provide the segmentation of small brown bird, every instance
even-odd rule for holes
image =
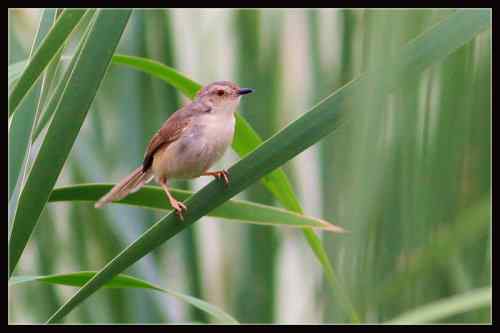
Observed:
[[[227,81],[219,81],[208,85],[201,89],[193,101],[175,112],[166,120],[158,132],[153,136],[148,145],[142,165],[118,183],[94,205],[99,208],[112,201],[119,200],[131,193],[135,192],[154,178],[163,188],[171,205],[182,220],[186,206],[171,195],[167,186],[167,179],[188,179],[203,176],[213,176],[224,181],[226,187],[229,182],[229,176],[226,170],[208,172],[208,168],[221,158],[233,139],[235,124],[234,114],[242,96],[253,92],[253,89],[241,88],[234,83]]]

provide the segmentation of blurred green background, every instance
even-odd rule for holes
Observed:
[[[353,112],[338,130],[284,165],[307,215],[324,218],[351,231],[346,235],[320,233],[342,285],[364,323],[384,322],[421,305],[491,284],[491,76],[491,29],[486,30],[445,59],[410,78],[389,96],[378,96],[375,89],[367,91],[362,108]],[[269,10],[177,9],[173,10],[134,10],[117,52],[155,59],[175,68],[204,85],[217,80],[232,80],[245,87],[256,88],[256,93],[242,102],[239,110],[265,140],[323,98],[376,64],[454,11],[450,10]],[[321,268],[299,230],[231,223],[206,217],[135,264],[127,273],[208,301],[224,309],[242,323],[337,323],[349,321],[338,300],[329,291]],[[57,184],[116,182],[140,164],[148,140],[170,114],[187,101],[168,85],[152,77],[127,68],[111,65]],[[25,275],[52,274],[101,268],[163,214],[125,206],[113,206],[97,211],[90,203],[50,203],[42,215],[17,271]],[[172,298],[151,291],[102,289],[67,316],[67,323],[186,323],[211,321],[206,314]],[[75,290],[37,283],[9,290],[9,323],[36,323],[45,321]],[[9,10],[9,65],[27,58],[38,24],[40,9]],[[445,318],[442,322],[491,322],[490,306]],[[262,185],[256,184],[237,197],[277,206]],[[174,187],[198,190],[211,180],[198,179],[187,182],[173,182]],[[239,158],[230,150],[216,167],[228,167]],[[64,51],[71,55],[75,45],[71,45]]]

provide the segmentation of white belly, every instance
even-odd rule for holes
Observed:
[[[179,139],[167,146],[164,151],[157,154],[153,162],[153,171],[157,177],[184,179],[197,177],[204,173],[207,169],[221,158],[231,143],[234,135],[235,118],[233,114],[227,114],[225,119],[219,115],[216,119],[213,114],[207,114],[200,119],[198,124],[185,131]]]

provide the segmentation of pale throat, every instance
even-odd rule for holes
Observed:
[[[234,113],[235,113],[240,101],[240,97],[238,97],[238,99],[229,102],[221,108],[223,108],[223,113],[230,115],[234,115]]]
[[[227,101],[218,105],[217,105],[210,100],[208,100],[205,102],[207,106],[211,107],[213,111],[212,114],[217,116],[218,115],[224,115],[222,114],[229,116],[233,114],[237,111],[236,110],[240,102],[241,97],[239,97],[233,100]]]

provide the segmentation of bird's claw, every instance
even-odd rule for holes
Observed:
[[[182,202],[178,201],[175,201],[171,202],[172,207],[175,209],[176,213],[183,222],[184,219],[182,213],[187,211],[187,207]]]
[[[229,181],[229,174],[226,170],[222,170],[214,173],[214,176],[218,179],[222,178],[224,182],[224,186],[227,187],[228,187]]]

